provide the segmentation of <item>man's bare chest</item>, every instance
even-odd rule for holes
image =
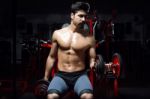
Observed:
[[[72,48],[76,50],[82,50],[88,48],[90,44],[89,45],[89,41],[88,38],[77,34],[68,35],[70,34],[66,35],[68,34],[64,34],[60,36],[59,37],[58,42],[59,46],[61,46],[63,48],[68,49]]]

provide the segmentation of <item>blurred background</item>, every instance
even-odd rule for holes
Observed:
[[[50,50],[51,38],[53,31],[62,27],[62,24],[69,23],[70,19],[70,7],[71,3],[77,1],[77,0],[16,0],[3,0],[0,4],[0,69],[0,99],[10,99],[13,97],[16,99],[36,99],[34,92],[35,85],[37,80],[42,79],[44,75],[45,63],[48,54]],[[122,63],[123,71],[119,84],[119,97],[123,98],[134,97],[140,99],[146,98],[150,98],[150,79],[149,75],[150,63],[150,23],[149,16],[150,18],[149,9],[150,9],[149,4],[146,0],[85,0],[81,0],[91,3],[91,15],[96,15],[97,24],[94,35],[98,43],[104,40],[104,43],[100,43],[96,50],[98,54],[102,54],[104,58],[104,61],[109,62],[112,55],[116,52],[120,54],[122,59]],[[105,43],[107,41],[107,37],[112,38],[109,42],[109,46],[106,46]]]

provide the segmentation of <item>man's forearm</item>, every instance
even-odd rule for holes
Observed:
[[[96,58],[92,58],[91,60],[90,58],[90,67],[91,69],[95,67],[95,62],[96,64],[95,59]]]
[[[46,64],[45,75],[44,74],[44,79],[47,80],[49,79],[49,73],[50,73],[55,61],[55,59],[48,57]]]

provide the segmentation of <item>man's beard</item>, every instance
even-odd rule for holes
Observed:
[[[83,24],[82,22],[79,26],[79,28],[88,32],[89,32],[89,27],[87,23],[85,21]]]
[[[84,29],[84,24],[86,23],[80,23],[79,26],[80,29]]]

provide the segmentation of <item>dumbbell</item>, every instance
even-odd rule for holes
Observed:
[[[35,92],[34,92],[36,96],[45,96],[47,94],[48,84],[49,86],[49,81],[47,81],[43,79],[39,80],[36,82],[35,88]]]
[[[105,67],[103,58],[99,53],[96,57],[96,60],[95,71],[97,78],[99,78],[103,76],[104,74]]]
[[[122,60],[120,54],[116,53],[114,53],[112,57],[112,58],[111,62],[107,63],[104,62],[103,57],[99,54],[97,55],[96,60],[95,72],[98,77],[101,77],[105,75],[105,77],[110,78],[118,78],[120,75],[121,70]]]
[[[112,61],[111,59],[112,62],[111,69],[115,77],[115,78],[119,78],[121,74],[122,66],[122,59],[120,54],[118,53],[114,53],[112,57]]]

